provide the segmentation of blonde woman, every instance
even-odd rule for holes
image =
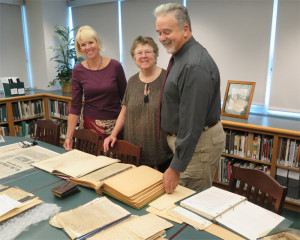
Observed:
[[[66,137],[64,146],[67,151],[72,149],[73,142],[72,138],[81,112],[83,93],[85,102],[83,112],[84,128],[91,129],[97,132],[103,139],[111,134],[111,132],[115,125],[116,121],[121,109],[121,103],[127,84],[123,68],[118,61],[102,56],[100,52],[103,48],[100,38],[96,31],[91,26],[83,26],[78,31],[75,41],[75,47],[77,56],[84,56],[87,58],[82,62],[74,67],[72,75],[72,101],[70,111],[68,118],[68,124]]]

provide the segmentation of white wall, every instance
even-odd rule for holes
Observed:
[[[208,50],[218,65],[221,77],[221,91],[223,100],[228,80],[247,81],[256,82],[256,85],[252,102],[254,104],[264,105],[265,90],[267,75],[268,60],[272,12],[273,0],[256,1],[242,0],[203,0],[199,1],[193,0],[188,0],[187,4],[192,24],[192,29],[194,37]]]
[[[124,68],[127,78],[138,72],[139,70],[132,59],[130,52],[131,47],[134,39],[139,35],[148,36],[152,37],[158,46],[159,48],[159,55],[157,65],[166,69],[170,58],[170,55],[166,53],[165,49],[162,45],[158,40],[158,35],[156,32],[155,22],[156,20],[153,14],[155,8],[163,3],[167,3],[170,1],[154,0],[150,1],[132,0],[128,0],[122,3],[122,15],[123,37],[124,59]],[[183,3],[181,0],[173,0],[173,2]]]
[[[53,51],[49,49],[49,47],[55,45],[56,41],[57,41],[54,36],[54,25],[67,25],[67,9],[65,0],[55,0],[51,1],[45,0],[25,0],[28,26],[29,44],[31,59],[33,82],[35,88],[40,89],[48,90],[55,89],[60,89],[59,84],[55,87],[48,88],[48,83],[54,78],[56,74],[55,69],[56,64],[53,62],[49,62],[50,58],[54,55]]]
[[[187,7],[189,11],[192,23],[193,35],[210,53],[215,60],[220,70],[221,76],[221,93],[223,98],[228,80],[255,81],[256,85],[253,101],[254,104],[264,104],[272,14],[273,0],[256,1],[250,0],[187,0]],[[299,95],[300,81],[299,59],[300,55],[300,2],[296,0],[279,0],[278,13],[278,23],[270,107],[274,109],[300,112],[300,99]],[[57,24],[67,25],[67,9],[65,0],[25,0],[26,5],[33,79],[35,88],[48,89],[48,82],[55,77],[55,63],[50,63],[49,60],[53,54],[48,48],[56,43],[53,37],[53,26]],[[129,53],[133,40],[139,35],[146,35],[154,38],[160,49],[160,55],[158,59],[158,65],[165,68],[170,57],[159,42],[155,27],[155,19],[153,11],[158,4],[169,2],[162,0],[128,0],[122,2],[122,14],[124,66],[127,79],[138,71]],[[100,35],[105,47],[103,55],[119,60],[117,1],[78,7],[73,7],[73,15],[74,25],[92,25]],[[10,30],[11,26],[1,19],[12,17],[0,8],[0,27],[6,29],[4,34],[11,34],[10,41],[4,40],[1,32],[0,42],[1,46],[0,53],[0,75],[21,75],[27,78],[24,50],[14,41],[21,37],[22,29],[15,31]],[[24,63],[16,65],[12,58],[20,59]],[[4,47],[12,44],[16,47],[9,51]],[[15,19],[20,22],[20,17]],[[173,0],[181,3],[181,0]],[[9,60],[9,64],[4,65]]]
[[[21,81],[25,82],[25,87],[28,87],[28,81],[26,64],[26,60],[23,36],[22,20],[21,15],[21,6],[16,5],[0,4],[0,77],[19,77]]]
[[[285,0],[283,1],[279,1],[278,10],[277,32],[275,54],[273,72],[272,90],[270,100],[270,107],[271,109],[288,111],[300,113],[300,96],[299,92],[300,88],[300,15],[300,0]]]
[[[119,61],[119,57],[118,28],[118,9],[117,2],[112,2],[108,3],[97,4],[79,7],[72,7],[73,23],[74,26],[81,26],[88,25],[92,27],[96,30],[99,35],[104,47],[102,54],[103,56],[115,59]]]

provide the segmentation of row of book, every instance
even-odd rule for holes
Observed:
[[[37,125],[37,121],[33,120],[27,122],[25,121],[20,122],[22,123],[16,124],[15,124],[14,128],[15,132],[15,136],[19,137],[23,137],[30,138],[35,136],[36,129]]]
[[[2,104],[1,106],[0,104],[0,123],[3,122],[7,122],[7,113],[6,104]]]
[[[282,185],[287,187],[288,188],[287,197],[294,199],[291,201],[298,199],[300,199],[300,172],[290,170],[281,168],[277,168],[276,170],[276,174],[275,179]]]
[[[277,156],[276,160],[278,165],[286,166],[287,167],[300,168],[299,160],[300,156],[300,141],[289,139],[283,138],[279,138],[278,146],[277,151]]]
[[[69,103],[67,102],[63,102],[55,100],[51,100],[49,101],[49,105],[50,111],[52,116],[63,118],[67,118],[69,113]]]
[[[32,100],[28,101],[24,101],[16,102],[12,103],[13,116],[14,120],[24,119],[39,116],[44,115],[44,110],[43,101],[41,100]]]
[[[268,174],[270,174],[270,167],[266,165],[262,165],[257,163],[251,162],[242,161],[237,159],[225,157],[222,156],[219,161],[218,174],[218,178],[217,176],[218,182],[229,183],[231,174],[232,172],[232,168],[233,166],[237,166],[245,168],[256,169],[266,172]]]
[[[4,126],[0,126],[0,135],[3,136],[9,136],[9,134],[8,127]]]
[[[259,134],[255,134],[251,132],[240,132],[232,130],[226,131],[225,129],[226,139],[224,149],[224,153],[242,157],[258,160],[265,162],[271,162],[273,145],[273,138],[269,136]]]

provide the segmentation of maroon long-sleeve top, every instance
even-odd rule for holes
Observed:
[[[84,92],[85,103],[84,105],[83,116],[89,118],[103,120],[117,119],[119,113],[121,109],[121,104],[125,91],[127,83],[123,68],[118,61],[111,59],[109,64],[103,69],[94,71],[85,68],[81,63],[75,66],[72,73],[72,100],[70,112],[71,114],[80,115],[82,104],[82,97]]]

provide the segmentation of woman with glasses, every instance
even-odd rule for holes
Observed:
[[[160,131],[160,137],[158,137],[158,110],[161,88],[166,71],[156,65],[158,54],[158,47],[151,37],[138,36],[134,41],[131,50],[131,55],[136,64],[141,70],[129,79],[122,103],[122,108],[117,120],[116,125],[110,136],[105,139],[104,144],[104,151],[107,151],[116,142],[118,133],[124,128],[124,140],[142,147],[141,164],[156,168],[162,172],[169,167],[170,160],[172,156],[172,152],[168,146],[166,138],[166,133]]]

